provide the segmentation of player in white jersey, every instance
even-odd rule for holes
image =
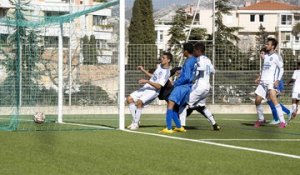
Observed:
[[[292,96],[292,110],[291,108],[292,115],[292,119],[296,117],[298,109],[298,105],[300,98],[300,62],[298,62],[297,65],[297,70],[294,71],[292,78],[288,83],[289,86],[292,83],[294,83],[293,87]]]
[[[272,38],[268,38],[266,46],[266,49],[267,53],[264,58],[263,66],[261,74],[258,80],[259,84],[255,92],[256,96],[255,103],[257,111],[258,116],[258,120],[256,122],[254,126],[259,128],[261,124],[265,123],[265,119],[263,113],[263,108],[261,103],[263,99],[271,99],[271,100],[275,106],[280,122],[279,128],[284,128],[286,127],[286,123],[284,118],[282,109],[277,99],[277,88],[282,77],[284,71],[282,58],[276,53],[275,52],[275,47],[276,49],[278,43],[276,39]]]
[[[127,102],[129,105],[129,109],[132,115],[132,122],[128,127],[128,129],[135,130],[139,128],[139,122],[141,115],[142,110],[145,104],[148,104],[152,102],[159,94],[161,88],[165,85],[168,80],[170,76],[170,71],[169,66],[171,62],[173,57],[171,53],[167,52],[164,52],[161,58],[161,62],[157,67],[153,74],[151,74],[144,70],[145,69],[141,66],[137,67],[148,76],[151,77],[149,80],[143,79],[139,80],[139,84],[144,84],[144,86],[130,94],[127,98]]]
[[[186,116],[188,116],[194,111],[192,110],[196,110],[200,113],[206,118],[207,118],[213,127],[214,130],[220,130],[220,128],[214,119],[213,115],[212,114],[206,107],[206,98],[208,97],[210,88],[210,76],[215,73],[215,70],[209,58],[208,59],[205,55],[201,55],[198,59],[196,72],[196,76],[195,81],[192,87],[191,92],[189,96],[189,100],[185,109],[181,109],[180,114],[180,116],[181,124],[185,126],[186,122]]]

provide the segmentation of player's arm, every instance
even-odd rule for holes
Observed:
[[[283,65],[283,61],[281,57],[279,55],[278,57],[278,61],[277,59],[276,63],[279,69],[279,73],[277,79],[274,84],[274,85],[276,88],[279,84],[279,82],[282,78],[284,71]]]
[[[153,74],[145,70],[143,66],[138,66],[138,69],[142,71],[144,73],[145,73],[146,76],[151,77]]]
[[[162,85],[158,83],[155,83],[149,80],[144,79],[140,79],[139,82],[139,84],[144,84],[148,83],[149,84],[155,88],[157,89],[161,89]]]
[[[255,80],[255,84],[259,84],[261,76],[260,73]]]
[[[180,75],[178,79],[174,82],[174,84],[175,88],[177,86],[186,84],[190,82],[191,77],[193,77],[193,73],[194,63],[191,59],[187,59],[185,64],[184,64]]]

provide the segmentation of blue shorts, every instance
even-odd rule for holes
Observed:
[[[182,85],[178,86],[174,87],[174,88],[171,93],[168,99],[169,101],[173,101],[175,103],[179,106],[185,105],[185,104],[188,100],[191,89],[191,85]]]

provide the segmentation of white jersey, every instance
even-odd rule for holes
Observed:
[[[300,70],[295,70],[293,74],[292,79],[293,79],[295,80],[293,88],[294,93],[295,92],[300,92]]]
[[[198,59],[196,71],[196,77],[195,81],[194,86],[209,86],[210,84],[210,75],[215,72],[214,66],[212,64],[210,59],[203,55],[198,58]]]
[[[161,64],[159,64],[156,69],[154,73],[152,75],[149,81],[160,84],[162,86],[164,86],[168,80],[170,76],[170,69],[168,68],[163,68]],[[159,90],[147,83],[141,88],[146,89],[152,89],[158,91],[159,91]]]
[[[276,81],[277,80],[281,80],[284,71],[283,66],[283,62],[282,57],[275,53],[271,54],[266,54],[264,57],[264,61],[260,79],[262,83],[272,83]]]

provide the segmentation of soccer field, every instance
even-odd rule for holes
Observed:
[[[175,133],[171,135],[165,135],[157,133],[165,126],[165,115],[143,115],[140,129],[136,131],[100,130],[41,131],[25,132],[0,132],[1,148],[1,174],[74,174],[151,174],[155,175],[160,174],[274,174],[298,174],[300,170],[300,123],[297,117],[284,129],[280,129],[276,126],[267,125],[257,129],[252,127],[257,115],[216,115],[217,121],[222,128],[220,132],[214,131],[205,119],[196,115],[191,116],[187,122],[189,126],[186,133]],[[87,116],[92,122],[107,120],[105,125],[116,124],[117,116]]]

